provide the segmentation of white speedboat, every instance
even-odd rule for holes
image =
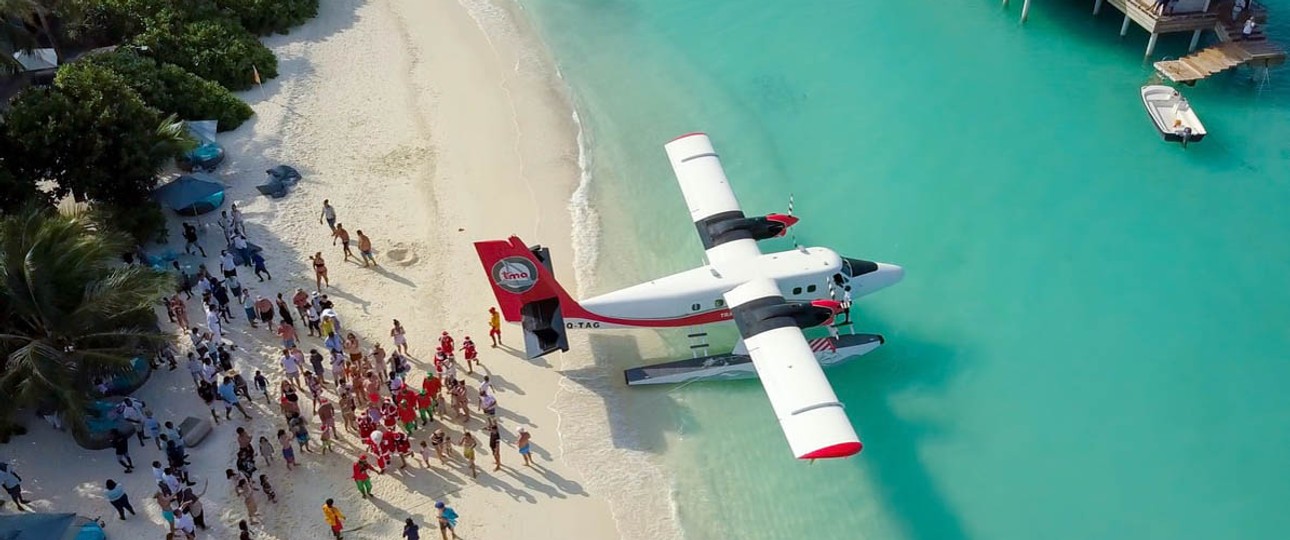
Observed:
[[[1185,146],[1190,142],[1197,142],[1203,139],[1206,134],[1205,128],[1186,99],[1176,89],[1161,85],[1149,85],[1141,88],[1141,94],[1144,105],[1150,117],[1166,142],[1180,142]]]

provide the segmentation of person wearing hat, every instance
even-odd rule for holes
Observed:
[[[451,357],[455,352],[454,340],[447,331],[442,331],[440,339],[440,346],[445,354]]]
[[[362,454],[356,462],[354,463],[352,477],[359,491],[363,498],[367,498],[372,495],[372,485],[368,471],[372,470],[372,466],[367,461],[367,454]]]
[[[473,374],[473,365],[478,362],[477,350],[475,345],[469,336],[465,336],[460,348],[467,363],[468,373]]]
[[[458,538],[455,532],[455,526],[459,516],[452,508],[447,506],[441,501],[435,502],[436,515],[443,540],[447,540],[450,531],[454,540]]]
[[[490,316],[489,323],[490,328],[489,332],[489,336],[492,340],[492,347],[497,348],[501,342],[501,332],[500,315],[495,307],[490,307],[489,312]]]
[[[428,425],[428,421],[433,421],[433,398],[424,387],[415,398],[416,406],[422,426]]]

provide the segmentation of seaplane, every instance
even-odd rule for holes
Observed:
[[[527,355],[531,358],[568,349],[567,330],[692,327],[734,321],[740,337],[733,353],[638,368],[635,378],[680,382],[702,376],[759,378],[794,456],[800,459],[843,458],[860,452],[863,446],[822,369],[820,354],[830,357],[857,356],[882,345],[882,337],[869,334],[838,335],[832,324],[855,299],[899,283],[905,274],[901,266],[844,257],[825,247],[804,247],[773,253],[762,253],[756,242],[782,236],[800,220],[789,212],[748,218],[742,210],[708,135],[692,132],[670,141],[664,147],[704,249],[708,264],[584,300],[575,300],[555,278],[548,248],[527,245],[518,237],[474,243],[505,320],[522,325]],[[830,337],[808,342],[803,329],[827,327]],[[840,289],[844,301],[835,299]]]

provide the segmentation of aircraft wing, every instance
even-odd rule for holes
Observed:
[[[723,295],[731,309],[743,340],[784,434],[795,457],[802,459],[834,458],[854,455],[862,449],[862,444],[801,330],[798,323],[807,317],[801,304],[786,304],[775,281],[765,278],[746,282]]]
[[[705,250],[709,263],[719,270],[727,264],[752,261],[762,254],[749,230],[731,225],[745,217],[724,172],[723,168],[708,136],[702,133],[691,133],[677,138],[666,144],[665,149]]]

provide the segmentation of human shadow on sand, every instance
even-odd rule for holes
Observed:
[[[481,465],[485,470],[481,472],[479,478],[476,480],[479,484],[495,491],[500,491],[505,493],[518,501],[532,504],[537,502],[537,499],[527,492],[521,489],[516,488],[497,475],[500,472],[504,473],[509,466],[503,464],[503,471],[493,472],[486,463]]]

